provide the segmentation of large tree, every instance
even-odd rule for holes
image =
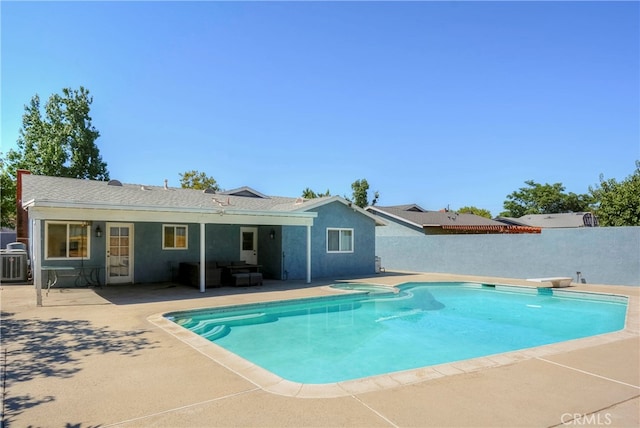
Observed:
[[[465,206],[457,210],[457,212],[462,213],[474,214],[475,215],[491,219],[492,217],[490,210],[478,208],[474,206]]]
[[[507,196],[507,199],[503,205],[506,211],[502,212],[500,216],[517,218],[529,214],[545,214],[589,211],[593,198],[588,194],[565,193],[565,188],[561,183],[549,184],[539,184],[532,180],[525,181],[526,187],[521,188]]]
[[[220,190],[220,188],[215,179],[206,175],[206,173],[194,170],[192,170],[184,173],[180,174],[180,182],[182,188],[188,188],[202,190],[210,189],[216,191],[216,192]]]
[[[303,191],[301,196],[306,199],[313,199],[322,197],[331,196],[330,193],[329,189],[324,193],[320,192],[316,192],[311,189],[308,187],[303,190]]]
[[[378,191],[374,192],[373,200],[369,204],[368,195],[369,185],[366,179],[357,180],[351,184],[353,194],[352,192],[353,197],[352,202],[359,207],[363,208],[369,205],[375,205],[379,197]]]
[[[596,201],[596,214],[601,226],[640,226],[640,161],[636,160],[636,168],[634,172],[623,181],[618,182],[614,179],[605,180],[602,174],[600,176],[600,183],[594,187],[588,188]]]
[[[0,159],[0,208],[1,226],[4,227],[14,228],[16,220],[16,181],[6,171],[4,159]]]
[[[15,214],[15,179],[17,169],[26,169],[35,174],[54,176],[101,180],[108,180],[109,176],[106,163],[102,159],[95,141],[101,136],[92,123],[90,108],[93,99],[88,90],[80,85],[79,89],[64,88],[61,94],[52,94],[44,106],[44,115],[37,93],[25,107],[16,149],[10,149],[0,161],[2,188],[2,225],[12,227]]]

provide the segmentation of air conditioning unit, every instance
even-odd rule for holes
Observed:
[[[0,250],[1,266],[1,280],[4,282],[17,281],[27,281],[28,273],[28,259],[27,252],[22,243],[14,243],[19,245],[15,245],[11,244],[7,245],[7,249]]]

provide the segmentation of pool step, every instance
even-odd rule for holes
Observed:
[[[200,335],[205,338],[212,341],[220,338],[225,336],[229,333],[231,329],[228,325],[214,325],[210,330],[205,333],[201,333]]]
[[[265,313],[251,313],[253,314],[248,314],[217,318],[209,320],[192,320],[188,323],[180,324],[184,327],[198,334],[202,334],[210,329],[212,325],[222,325],[233,326],[253,324],[276,321],[276,318]]]

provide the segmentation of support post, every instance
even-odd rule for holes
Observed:
[[[38,307],[43,306],[42,301],[42,289],[41,260],[41,255],[43,250],[41,244],[41,220],[32,220],[32,229],[33,235],[31,238],[32,248],[29,249],[32,257],[32,275],[36,291],[36,301]]]
[[[200,223],[200,270],[199,274],[200,292],[204,294],[206,287],[206,275],[205,277],[206,269],[206,256],[205,252],[206,248],[205,235],[205,223]]]
[[[306,270],[306,283],[309,284],[311,283],[311,226],[307,224],[307,255],[306,259],[307,263]]]

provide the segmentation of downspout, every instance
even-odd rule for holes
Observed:
[[[206,268],[205,263],[205,251],[206,247],[205,242],[205,223],[200,223],[200,276],[199,280],[200,286],[200,292],[204,293],[206,288],[205,277]]]
[[[306,268],[307,274],[306,283],[309,284],[311,283],[311,226],[307,224],[307,258],[306,256],[307,264]]]

